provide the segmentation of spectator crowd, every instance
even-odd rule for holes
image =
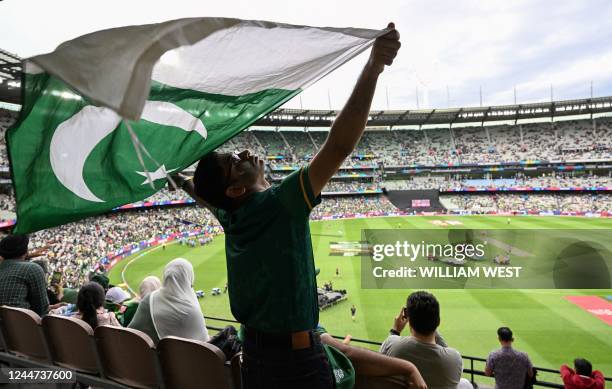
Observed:
[[[441,191],[498,189],[517,188],[600,188],[605,187],[612,188],[612,178],[609,174],[605,175],[584,174],[580,175],[568,174],[554,174],[551,173],[538,176],[526,176],[521,174],[505,178],[464,178],[460,176],[438,175],[421,175],[413,176],[409,179],[395,180],[390,180],[382,182],[380,186],[388,189],[397,190],[437,189]]]
[[[449,211],[464,211],[476,214],[508,212],[530,212],[534,213],[547,212],[589,213],[605,212],[612,212],[612,195],[599,193],[593,194],[553,194],[531,193],[512,194],[504,193],[502,194],[479,194],[445,195],[440,196],[441,201]]]
[[[612,122],[606,118],[601,118],[594,121],[584,120],[549,123],[537,123],[512,126],[508,125],[484,127],[446,128],[428,129],[419,131],[395,129],[393,131],[377,130],[366,131],[352,156],[343,166],[347,167],[358,163],[359,159],[366,158],[366,163],[371,162],[388,166],[430,165],[492,163],[503,163],[532,160],[555,161],[565,161],[575,159],[612,159]],[[313,157],[313,151],[321,146],[327,135],[325,131],[297,131],[289,128],[276,131],[253,128],[224,145],[223,151],[231,151],[249,148],[260,155],[283,158],[275,160],[274,165],[281,166],[308,160]]]
[[[89,274],[97,268],[101,259],[128,245],[136,245],[140,242],[175,233],[187,232],[195,229],[200,225],[205,225],[213,223],[213,218],[208,210],[198,207],[183,207],[179,208],[153,209],[103,215],[33,233],[30,237],[30,244],[33,249],[45,248],[48,260],[48,270],[49,276],[54,272],[61,272],[64,276],[65,284],[70,287],[82,284]]]

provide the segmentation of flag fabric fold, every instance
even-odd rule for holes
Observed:
[[[219,18],[191,18],[150,25],[125,27],[95,32],[62,44],[54,52],[30,58],[24,64],[24,99],[19,120],[6,134],[17,204],[17,222],[14,232],[26,233],[65,223],[108,211],[123,204],[144,199],[165,185],[166,174],[183,170],[316,81],[372,45],[373,40],[387,31],[309,27],[266,22]],[[133,134],[146,149],[148,156],[136,157]]]

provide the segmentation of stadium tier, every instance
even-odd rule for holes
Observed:
[[[612,190],[612,119],[602,117],[595,119],[509,125],[450,128],[432,128],[417,130],[394,129],[390,130],[370,129],[366,131],[355,151],[324,189],[323,196],[335,197],[327,202],[334,203],[355,201],[355,213],[375,212],[392,207],[382,196],[383,190],[439,190],[443,206],[450,211],[472,213],[491,212],[530,212],[587,213],[611,211],[609,196],[604,194]],[[255,126],[224,144],[219,150],[228,151],[249,149],[268,159],[268,180],[277,182],[309,161],[325,140],[327,133],[325,128],[310,128],[306,131],[292,127],[275,128]],[[6,222],[15,218],[4,136],[5,130],[16,120],[17,114],[13,111],[0,108],[0,219]],[[162,190],[150,198],[121,208],[133,208],[194,203],[181,191]],[[336,197],[350,195],[354,201]],[[478,196],[465,196],[477,192]],[[193,166],[186,171],[193,172]]]
[[[534,164],[545,162],[602,161],[612,160],[612,120],[604,117],[592,120],[576,120],[563,122],[473,127],[445,128],[432,128],[417,130],[406,130],[395,128],[391,130],[371,129],[366,131],[355,151],[344,167],[349,168],[362,162],[376,166],[393,167],[479,165],[500,165],[513,163]],[[305,131],[299,129],[254,127],[223,145],[220,150],[241,150],[247,148],[269,159],[272,169],[283,169],[301,161],[309,160],[325,139],[327,133],[321,129]],[[0,109],[0,133],[4,150],[4,132],[16,118],[16,112]],[[7,166],[6,152],[4,151],[0,166]]]

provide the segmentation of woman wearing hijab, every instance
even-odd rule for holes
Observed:
[[[140,283],[139,290],[139,294],[134,298],[128,301],[123,303],[123,313],[120,320],[125,327],[129,326],[133,319],[140,303],[145,297],[154,291],[161,288],[162,286],[161,282],[158,277],[154,276],[148,276]]]
[[[162,284],[159,278],[155,276],[148,276],[142,281],[139,287],[139,300],[141,300],[151,293],[161,288]]]
[[[168,336],[174,336],[207,342],[209,338],[202,312],[193,288],[194,272],[191,263],[182,258],[176,258],[165,266],[162,288],[154,291],[148,295],[141,301],[134,317],[129,327],[145,332],[156,343],[161,339]]]

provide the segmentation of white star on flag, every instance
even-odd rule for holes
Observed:
[[[177,169],[174,169],[166,170],[165,165],[162,164],[155,172],[149,172],[148,176],[146,172],[142,172],[136,171],[137,174],[141,175],[146,178],[144,182],[140,185],[144,185],[152,183],[155,181],[166,178],[167,174],[168,174],[176,170]]]

